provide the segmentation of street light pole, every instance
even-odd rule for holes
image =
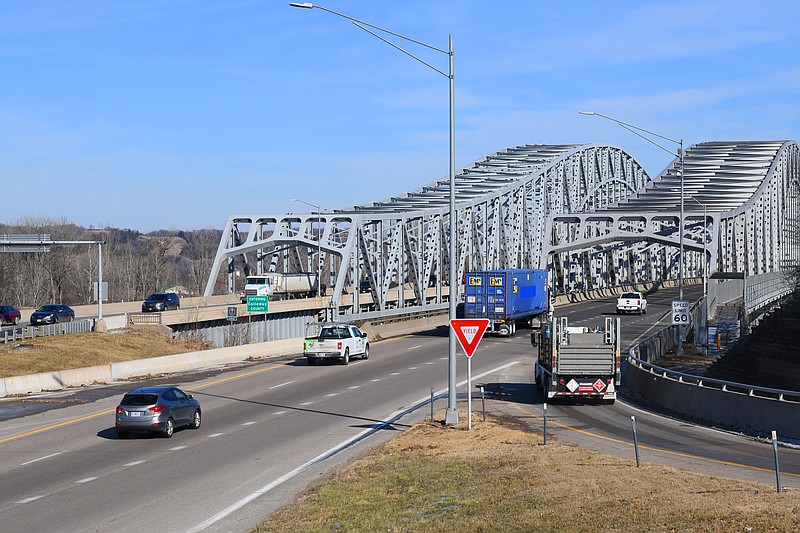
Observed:
[[[321,297],[321,233],[321,210],[320,206],[300,199],[293,199],[290,201],[302,203],[317,209],[317,220],[318,224],[317,231],[318,250],[317,261],[317,297]]]
[[[449,34],[448,49],[444,50],[366,22],[309,2],[302,3],[292,2],[289,6],[307,9],[319,9],[349,20],[361,29],[440,74],[448,78],[449,82],[449,142],[450,146],[449,169],[449,211],[450,225],[448,290],[449,306],[449,320],[456,319],[456,298],[457,294],[456,271],[457,251],[456,244],[458,223],[456,219],[455,198],[455,123],[454,100],[454,67],[453,36]],[[448,405],[446,413],[445,423],[449,425],[457,424],[459,420],[457,404],[456,339],[452,326],[449,330],[448,355]],[[443,54],[448,55],[448,72],[444,72],[369,29],[370,28]]]
[[[680,211],[678,224],[679,244],[679,294],[678,299],[683,301],[684,269],[684,158],[683,139],[676,140],[645,129],[596,112],[586,111],[580,111],[579,114],[593,116],[597,116],[613,122],[666,152],[679,158],[680,190]],[[679,146],[677,154],[668,149],[644,135],[642,133],[674,143]],[[683,356],[683,337],[682,326],[678,324],[677,329],[678,340],[676,351],[678,356]]]
[[[700,202],[693,196],[688,197],[703,208],[703,285],[704,303],[705,331],[704,344],[706,348],[706,356],[708,353],[708,267],[709,263],[707,255],[708,228],[707,215],[707,206],[703,203]]]

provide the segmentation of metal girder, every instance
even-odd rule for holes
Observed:
[[[280,272],[307,269],[307,258],[321,249],[323,279],[331,290],[334,303],[344,313],[405,309],[410,311],[448,302],[449,239],[451,234],[447,178],[404,194],[368,204],[326,212],[269,216],[229,216],[205,292],[213,295],[223,262],[228,262],[228,291],[235,290],[234,261],[257,265],[262,269]],[[510,148],[484,158],[459,171],[456,176],[456,224],[458,280],[469,269],[541,267],[547,217],[568,210],[598,210],[620,201],[645,185],[649,178],[636,160],[617,147],[597,145],[527,145]],[[369,285],[369,292],[360,293],[361,285]],[[353,295],[343,307],[344,295]],[[318,217],[323,227],[316,227]]]
[[[619,147],[591,144],[587,145],[524,145],[502,150],[456,172],[456,224],[458,280],[469,270],[512,268],[549,268],[554,293],[679,278],[680,178],[677,159],[652,181],[640,164]],[[257,264],[258,270],[289,272],[316,268],[311,259],[320,249],[320,267],[334,306],[340,314],[416,312],[448,302],[447,274],[450,260],[449,182],[448,177],[406,193],[363,205],[319,213],[229,217],[204,294],[213,294],[223,262],[229,262],[228,291],[234,291],[234,260]],[[750,275],[783,271],[799,264],[798,217],[800,210],[800,164],[795,141],[702,142],[687,149],[684,161],[684,266],[687,277],[704,275],[703,251],[710,259],[711,271],[745,271]],[[462,287],[453,287],[457,299]]]

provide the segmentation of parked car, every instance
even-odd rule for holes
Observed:
[[[141,387],[130,391],[124,395],[116,410],[115,419],[115,428],[119,438],[127,438],[130,432],[148,432],[159,433],[166,438],[171,438],[176,427],[187,426],[192,429],[197,429],[201,426],[202,413],[199,401],[189,394],[176,387],[170,386]]]
[[[21,318],[21,314],[19,310],[11,306],[0,306],[0,322],[3,324],[18,324]]]
[[[31,314],[30,321],[31,325],[39,325],[52,324],[62,322],[72,322],[75,317],[74,310],[68,306],[61,304],[45,304]]]
[[[180,300],[178,294],[172,293],[159,292],[151,294],[142,304],[142,312],[157,312],[171,310],[176,310],[180,309]]]

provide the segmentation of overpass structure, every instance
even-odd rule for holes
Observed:
[[[618,147],[596,144],[572,145],[522,145],[496,152],[456,172],[456,221],[449,218],[449,177],[388,199],[346,208],[300,214],[242,214],[228,217],[204,294],[236,292],[238,272],[321,272],[331,315],[351,319],[446,310],[450,296],[461,299],[463,287],[448,287],[450,237],[457,239],[456,269],[459,281],[468,270],[515,268],[548,268],[552,295],[630,285],[675,282],[680,276],[682,258],[684,277],[699,279],[714,273],[746,280],[744,303],[751,311],[788,293],[793,283],[787,273],[795,271],[800,263],[800,153],[796,141],[701,142],[686,149],[682,168],[677,158],[653,179],[633,157]],[[709,302],[723,301],[744,293],[741,287],[725,293],[726,282],[709,284]],[[681,223],[681,191],[684,215]]]

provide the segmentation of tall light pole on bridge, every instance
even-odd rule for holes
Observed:
[[[708,271],[709,263],[707,255],[708,228],[707,209],[707,205],[699,201],[693,196],[688,197],[703,208],[703,283],[704,305],[705,328],[703,345],[705,346],[707,356],[708,353]]]
[[[299,199],[292,199],[291,202],[298,202],[316,208],[317,212],[317,224],[318,222],[317,233],[318,250],[317,261],[317,296],[318,298],[322,296],[321,291],[322,258],[321,257],[321,227],[321,206]]]
[[[449,142],[450,146],[449,161],[449,215],[450,223],[448,293],[449,305],[449,320],[456,319],[456,303],[457,287],[456,272],[457,250],[456,245],[458,224],[456,219],[455,198],[455,130],[454,107],[454,67],[453,36],[449,35],[447,50],[436,47],[318,5],[308,2],[303,3],[291,2],[290,6],[300,8],[311,9],[315,8],[352,21],[356,26],[436,72],[449,79]],[[457,424],[459,420],[457,400],[456,347],[457,341],[453,328],[449,328],[448,359],[448,404],[445,423],[449,425]],[[448,56],[448,71],[444,72],[373,31],[373,29]]]
[[[645,129],[596,112],[588,111],[580,111],[579,114],[600,117],[615,123],[634,134],[664,151],[679,158],[680,192],[680,212],[678,224],[679,244],[679,294],[678,299],[683,301],[684,269],[684,160],[683,139],[676,140]],[[678,148],[677,154],[646,136],[648,135],[677,144]],[[679,357],[683,355],[683,335],[682,326],[678,324],[677,329],[678,336],[676,349],[676,353]]]

